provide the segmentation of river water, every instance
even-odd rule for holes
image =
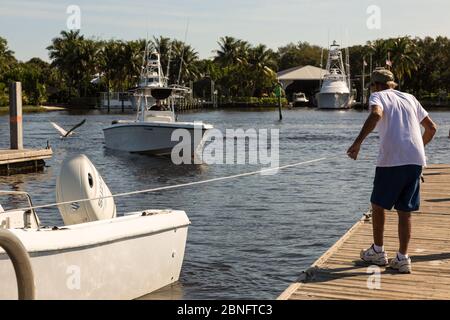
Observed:
[[[347,230],[368,208],[378,142],[377,134],[371,134],[364,144],[358,162],[347,159],[345,152],[359,131],[367,115],[364,111],[324,111],[307,109],[283,110],[283,120],[278,122],[278,112],[274,110],[214,110],[179,114],[179,120],[208,122],[220,129],[233,128],[280,129],[280,165],[310,160],[322,157],[339,156],[329,160],[284,170],[270,176],[255,175],[238,179],[116,199],[118,213],[151,208],[185,209],[192,223],[189,229],[185,258],[179,282],[147,297],[151,299],[274,299]],[[36,205],[54,202],[56,179],[62,160],[70,154],[85,153],[95,165],[113,193],[117,193],[220,177],[255,170],[257,165],[190,165],[176,166],[167,158],[112,152],[105,149],[102,129],[116,119],[133,119],[133,114],[107,114],[96,111],[85,113],[60,111],[24,115],[25,147],[45,147],[47,141],[53,147],[54,155],[43,173],[0,177],[0,189],[29,191]],[[439,125],[437,136],[427,149],[429,163],[450,163],[449,146],[450,112],[431,112],[431,116]],[[77,130],[77,134],[63,141],[48,121],[53,121],[68,128],[86,118],[86,124]],[[40,209],[38,213],[44,225],[60,225],[62,221],[56,209]],[[0,148],[7,148],[9,144],[8,116],[0,116]]]

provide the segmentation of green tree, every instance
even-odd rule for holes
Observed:
[[[410,78],[413,72],[417,70],[418,66],[417,64],[419,56],[415,43],[408,37],[403,37],[394,39],[390,42],[389,51],[391,54],[392,70],[398,80],[400,89],[406,78]]]
[[[264,90],[273,86],[276,81],[276,72],[275,72],[277,65],[276,57],[275,53],[264,45],[261,44],[249,49],[246,59],[247,67],[247,73],[249,77],[249,82],[248,93],[253,96],[261,96]]]
[[[216,56],[214,60],[216,62],[223,66],[227,67],[238,64],[242,63],[243,58],[245,57],[250,46],[247,42],[242,40],[236,39],[233,37],[228,36],[220,38],[218,43],[219,47],[215,52]]]
[[[297,44],[291,43],[285,46],[278,48],[277,55],[278,64],[279,70],[284,70],[295,67],[300,66],[311,65],[315,66],[320,67],[322,54],[323,51],[323,64],[326,64],[327,51],[319,46],[311,45],[307,42],[298,42]]]
[[[75,31],[71,30],[72,31],[61,31],[60,37],[52,39],[52,44],[46,48],[49,50],[49,56],[52,61],[52,65],[58,69],[60,73],[61,79],[67,83],[69,99],[73,94],[74,89],[77,90],[77,95],[80,96],[80,90],[84,71],[82,67],[83,64],[81,54],[81,44],[84,40],[84,36],[80,35],[79,30]]]
[[[172,43],[172,48],[171,65],[170,69],[172,70],[169,76],[169,82],[173,84],[187,85],[191,81],[198,79],[199,75],[199,71],[197,68],[196,62],[199,60],[198,53],[189,45],[181,41],[175,40]]]
[[[6,74],[18,63],[14,56],[14,52],[8,48],[7,40],[1,37],[0,38],[0,106],[7,105],[9,100],[8,93],[8,79],[6,79]]]
[[[52,66],[58,69],[61,80],[64,82],[68,89],[68,94],[69,98],[73,96],[86,96],[91,86],[91,81],[98,70],[98,56],[102,42],[90,39],[86,39],[77,31],[61,31],[60,36],[52,39],[52,44],[46,48],[49,50],[49,56],[52,60]]]
[[[14,56],[14,52],[8,48],[7,40],[1,37],[0,38],[0,77],[12,67],[17,61]]]

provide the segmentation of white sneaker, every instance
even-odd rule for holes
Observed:
[[[411,260],[409,257],[406,259],[402,259],[400,260],[396,255],[396,257],[390,260],[389,265],[391,268],[397,270],[401,273],[412,273]]]
[[[368,249],[366,250],[362,250],[360,254],[360,258],[365,262],[372,264],[374,264],[380,266],[386,266],[388,263],[387,253],[384,251],[379,253],[374,250],[373,245]]]

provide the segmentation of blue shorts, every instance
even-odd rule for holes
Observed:
[[[420,179],[422,171],[422,166],[416,165],[403,165],[405,166],[385,167],[377,167],[374,182],[374,186],[371,198],[371,202],[376,205],[383,207],[384,209],[391,210],[393,206],[397,210],[407,212],[416,211],[419,209],[420,201]]]

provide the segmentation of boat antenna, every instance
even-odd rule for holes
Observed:
[[[322,46],[321,53],[321,57],[320,64],[321,72],[320,70],[321,75],[320,78],[319,85],[321,88],[322,83],[322,79],[323,77],[322,73],[323,67],[323,59],[324,49]]]
[[[328,28],[327,43],[327,48],[330,49],[330,29]]]
[[[320,68],[323,68],[323,57],[324,49],[322,46],[321,51],[320,66]]]
[[[178,86],[179,84],[181,79],[182,67],[183,67],[184,55],[187,40],[187,36],[189,27],[189,18],[188,18],[185,32],[185,36],[183,46],[182,53],[180,59],[180,65],[178,77],[177,82]]]
[[[345,51],[346,55],[346,65],[348,81],[348,85],[351,90],[351,82],[350,67],[350,63],[349,58],[350,60],[349,53],[349,32],[348,28],[345,28],[345,35],[346,47]]]
[[[168,54],[168,60],[167,65],[166,72],[167,86],[169,83],[169,76],[171,60],[172,50],[172,41],[170,41],[170,46]]]

